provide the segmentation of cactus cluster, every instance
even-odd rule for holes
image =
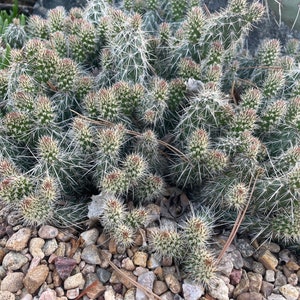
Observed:
[[[215,269],[213,257],[206,245],[212,229],[201,225],[203,206],[223,212],[222,216],[226,221],[235,219],[238,213],[249,204],[245,219],[245,228],[288,242],[300,242],[299,174],[300,84],[298,65],[299,40],[290,40],[284,47],[276,40],[264,40],[252,57],[244,46],[244,40],[254,24],[264,15],[264,6],[257,2],[249,3],[245,0],[231,0],[226,8],[219,12],[207,14],[201,1],[152,1],[121,1],[90,0],[84,9],[74,8],[67,12],[62,6],[50,10],[46,19],[32,15],[24,28],[25,41],[21,46],[14,41],[8,58],[4,48],[0,49],[0,58],[8,61],[0,73],[0,199],[3,204],[14,206],[24,223],[36,225],[62,219],[59,215],[65,213],[73,218],[72,210],[82,214],[79,210],[87,207],[91,195],[100,193],[101,197],[90,203],[90,210],[117,242],[126,247],[132,244],[138,228],[146,223],[146,214],[142,208],[127,209],[127,202],[131,201],[137,207],[159,199],[168,185],[175,185],[191,194],[195,213],[176,229],[163,228],[151,237],[152,249],[162,256],[169,254],[181,262],[186,273],[196,281],[209,283]],[[182,256],[183,245],[189,247],[190,255]]]

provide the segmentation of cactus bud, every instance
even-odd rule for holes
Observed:
[[[269,130],[277,124],[283,119],[285,111],[286,111],[286,104],[283,100],[279,100],[269,105],[266,110],[262,115],[259,121],[259,124],[261,128],[265,131]]]
[[[280,70],[276,71],[273,71],[269,73],[264,82],[263,89],[263,94],[264,96],[269,98],[275,96],[279,90],[283,87],[284,83],[284,76],[282,71]]]
[[[4,125],[7,132],[11,137],[19,141],[26,141],[28,137],[31,127],[31,122],[29,117],[27,114],[20,112],[11,112],[7,114],[6,114],[3,120],[3,125]]]
[[[257,110],[258,107],[260,103],[262,97],[261,93],[258,89],[252,88],[251,88],[247,90],[246,91],[242,96],[242,102],[241,104],[243,109],[248,109]]]
[[[205,154],[207,153],[209,144],[209,137],[206,131],[202,129],[198,129],[193,132],[188,140],[188,153],[192,158],[194,160],[199,161],[203,159]]]
[[[65,35],[62,31],[57,31],[50,34],[50,43],[52,47],[57,53],[60,58],[67,56],[68,49],[67,48],[67,43]]]
[[[77,67],[74,61],[68,58],[65,58],[58,60],[57,66],[55,74],[57,86],[60,91],[64,92],[68,92],[72,91],[75,85],[75,83],[76,77],[78,72]]]
[[[242,183],[237,183],[230,187],[227,192],[225,196],[225,202],[229,207],[239,211],[244,207],[247,201],[248,197],[248,189],[245,184],[241,182]]]
[[[147,202],[157,198],[162,195],[163,192],[165,187],[165,184],[163,180],[160,176],[151,174],[142,178],[142,180],[136,188],[135,193],[136,193],[136,197],[139,202],[143,202],[143,201]]]
[[[57,6],[56,8],[49,10],[48,15],[49,28],[50,32],[54,32],[59,31],[63,29],[65,24],[66,14],[65,8],[61,6]]]
[[[265,40],[260,46],[258,54],[259,58],[259,62],[264,66],[273,66],[277,60],[279,56],[281,48],[280,43],[280,41],[276,39],[267,39],[269,40]]]
[[[207,152],[205,162],[206,166],[211,174],[214,173],[218,172],[224,169],[226,166],[228,162],[228,159],[226,155],[220,151],[218,150],[211,150]]]
[[[38,148],[39,154],[42,160],[46,162],[47,164],[52,165],[58,161],[60,152],[59,149],[58,142],[50,136],[44,136],[40,138],[38,144]]]
[[[80,148],[85,151],[90,151],[95,146],[93,134],[89,125],[86,121],[79,117],[75,117],[77,118],[74,118],[73,124],[72,126],[75,137],[76,142],[78,142]]]
[[[39,96],[36,100],[35,108],[34,113],[37,123],[42,126],[47,126],[53,123],[54,121],[55,116],[54,113],[50,99],[44,96]]]
[[[101,187],[103,191],[117,195],[123,194],[123,193],[128,191],[129,186],[128,182],[128,178],[126,176],[125,172],[122,171],[117,169],[106,174],[102,179],[100,183],[100,187]]]
[[[198,249],[198,248],[202,248],[205,247],[208,241],[212,234],[212,230],[211,221],[210,223],[209,217],[203,214],[204,215],[200,215],[189,217],[187,219],[182,226],[183,232],[183,239],[186,246],[187,248],[188,246],[189,251],[194,251]]]
[[[137,154],[130,154],[129,156],[128,154],[123,164],[123,170],[125,174],[125,176],[130,183],[134,183],[144,175],[147,169],[147,164],[143,157]]]
[[[125,246],[123,247],[127,248],[131,246],[134,244],[134,230],[129,226],[125,224],[117,223],[111,232],[111,235],[118,245]]]
[[[201,9],[200,7],[196,6],[191,9],[188,13],[186,22],[184,24],[184,29],[188,39],[190,43],[194,44],[198,43],[202,33],[202,30],[206,20],[204,14]]]
[[[179,66],[178,75],[184,79],[189,80],[187,79],[192,78],[198,80],[200,79],[201,70],[201,66],[189,58],[182,58],[179,63]]]
[[[173,230],[163,229],[164,230],[159,230],[155,231],[151,234],[150,241],[151,248],[156,252],[159,256],[164,257],[178,258],[181,257],[182,246],[182,242],[179,233]]]
[[[108,232],[114,229],[117,224],[122,223],[125,218],[126,214],[126,211],[124,206],[119,199],[111,195],[104,200],[102,211],[100,218],[101,223],[106,231]]]
[[[41,17],[37,15],[33,15],[29,17],[27,24],[28,31],[31,36],[35,38],[45,39],[47,38],[49,34],[48,23],[46,20]]]
[[[184,271],[188,277],[193,281],[198,284],[210,285],[210,284],[215,277],[217,269],[216,266],[216,262],[214,256],[207,249],[199,248],[194,251],[189,251],[191,252],[186,253],[183,263],[183,267]]]
[[[35,226],[47,223],[48,222],[53,218],[53,210],[52,206],[49,202],[43,201],[44,200],[33,196],[29,196],[24,198],[20,204],[20,213],[22,217],[24,223],[28,225],[33,225]]]

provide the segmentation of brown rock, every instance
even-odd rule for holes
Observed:
[[[167,274],[165,277],[165,281],[170,290],[175,294],[179,293],[181,290],[181,286],[177,278],[172,274]]]
[[[112,253],[111,253],[107,250],[100,250],[99,253],[101,261],[100,266],[100,267],[105,269],[109,267],[109,261],[110,261],[112,257]]]
[[[288,261],[290,262],[287,262],[285,266],[291,271],[298,271],[300,268],[300,267],[297,263],[293,261]]]
[[[95,281],[93,283],[86,287],[86,295],[91,299],[96,299],[105,292],[106,288],[99,280]]]
[[[19,251],[20,251],[27,247],[27,244],[30,238],[31,234],[31,229],[27,228],[22,228],[15,233],[8,239],[6,243],[6,247],[8,250]]]
[[[147,253],[141,251],[137,251],[134,255],[133,258],[133,263],[137,266],[146,267],[147,263],[148,255]]]
[[[109,248],[109,252],[112,254],[117,254],[117,245],[114,239],[110,239],[108,247]]]
[[[248,293],[243,293],[239,295],[236,299],[239,300],[262,300],[264,299],[262,295],[260,293],[254,292],[246,292]]]
[[[34,294],[37,290],[45,281],[48,275],[49,271],[48,267],[45,265],[39,265],[29,270],[25,277],[23,281],[25,287],[30,294]]]
[[[261,288],[262,282],[262,275],[257,273],[250,272],[248,273],[249,283],[249,292],[255,292],[259,293]]]
[[[264,250],[260,255],[259,254],[258,261],[262,263],[266,269],[275,270],[278,264],[278,261],[276,257],[268,250]]]
[[[0,264],[2,264],[3,259],[6,254],[6,252],[4,248],[0,247]]]
[[[155,280],[157,281],[154,281],[153,287],[153,291],[155,294],[160,296],[161,294],[165,293],[168,289],[168,288],[165,282],[159,280]]]
[[[126,270],[131,271],[135,270],[135,266],[132,260],[128,257],[126,259],[125,257],[122,261],[122,268],[124,268]]]
[[[1,283],[1,291],[7,291],[13,293],[14,293],[23,288],[23,282],[24,274],[20,272],[14,272],[12,273],[8,273],[6,277],[4,277]]]

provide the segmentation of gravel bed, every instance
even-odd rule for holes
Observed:
[[[127,249],[116,245],[102,230],[100,225],[80,232],[70,229],[59,229],[52,226],[46,225],[36,229],[18,225],[13,211],[0,224],[0,300],[45,300],[90,299],[143,300],[152,298],[143,289],[139,289],[135,283],[142,285],[159,297],[152,299],[179,300],[218,299],[222,300],[233,299],[244,300],[248,299],[255,300],[263,299],[274,300],[293,300],[300,299],[300,270],[299,259],[289,249],[282,249],[277,243],[266,243],[262,245],[252,243],[246,238],[237,237],[223,257],[218,265],[218,270],[213,286],[198,285],[186,279],[174,261],[170,259],[159,259],[152,253],[148,243],[148,237],[155,223],[151,223],[149,228],[142,229],[136,237],[134,246]],[[228,236],[227,232],[214,236],[212,246],[216,255],[220,252]],[[159,206],[152,204],[147,207],[155,220],[165,221]]]

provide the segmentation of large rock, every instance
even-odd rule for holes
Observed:
[[[34,294],[38,289],[45,281],[48,275],[49,271],[48,267],[45,265],[39,265],[31,269],[29,269],[23,281],[25,287],[30,294]]]
[[[17,251],[21,251],[25,248],[26,248],[31,235],[31,230],[28,228],[21,228],[20,230],[15,233],[8,239],[6,243],[6,247],[8,250]]]
[[[24,274],[20,272],[15,272],[11,273],[8,273],[6,277],[5,276],[1,283],[1,291],[7,291],[12,293],[16,293],[19,290],[23,288],[23,282]]]

